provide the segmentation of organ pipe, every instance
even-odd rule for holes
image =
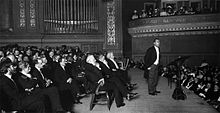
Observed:
[[[44,32],[47,33],[83,33],[98,32],[98,26],[99,0],[44,0],[43,5],[43,12],[44,12],[43,16],[44,22]]]

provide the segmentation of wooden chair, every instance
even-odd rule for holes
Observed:
[[[120,61],[118,61],[120,68],[121,69],[126,70],[128,67],[130,60],[129,58],[125,58]]]
[[[102,87],[100,83],[96,88],[95,92],[91,94],[90,110],[91,111],[94,107],[96,105],[107,105],[108,109],[110,110],[111,105],[114,98],[114,95],[107,91],[103,90],[101,90],[101,86]]]

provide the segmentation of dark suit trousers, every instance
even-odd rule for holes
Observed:
[[[158,84],[158,66],[153,64],[152,66],[151,64],[151,69],[149,71],[148,86],[148,92],[151,93],[155,93],[157,84]]]
[[[22,110],[26,110],[27,112],[36,113],[45,113],[45,108],[44,103],[41,97],[36,95],[32,95],[28,96],[22,99],[21,102],[21,108]]]
[[[42,89],[41,93],[46,96],[48,96],[50,101],[51,105],[53,111],[60,110],[62,109],[60,101],[60,99],[58,91],[56,87],[50,87]]]
[[[115,85],[118,89],[124,98],[125,97],[126,97],[128,93],[128,91],[126,87],[119,78],[113,76],[108,79],[107,80],[112,83],[116,84]]]
[[[115,99],[116,106],[120,106],[123,102],[123,98],[119,90],[115,84],[114,83],[106,82],[103,87],[103,89],[109,91],[113,91],[113,92]]]
[[[114,73],[117,73],[115,75],[125,84],[129,83],[129,79],[127,71],[119,70],[118,70]]]

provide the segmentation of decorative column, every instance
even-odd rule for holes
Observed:
[[[116,36],[115,21],[115,2],[114,0],[110,2],[107,2],[107,46],[115,46],[116,44]]]
[[[36,26],[36,15],[35,4],[35,0],[30,0],[30,11],[29,9],[30,17],[30,27],[35,28]]]
[[[19,27],[22,29],[24,29],[26,25],[26,21],[25,10],[25,0],[19,0],[19,18],[20,16],[19,22],[20,20]]]
[[[123,48],[122,42],[123,38],[122,29],[122,0],[110,0],[106,2],[106,34],[105,38],[104,49],[108,51],[113,51],[117,56],[121,56],[122,54],[122,46]]]

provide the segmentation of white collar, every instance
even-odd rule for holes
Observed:
[[[12,80],[12,75],[8,74],[4,74],[5,76]]]
[[[159,49],[159,47],[155,46],[154,47],[154,48]]]
[[[36,69],[41,72],[41,69],[39,67],[35,66]]]
[[[31,74],[23,73],[25,72],[21,71],[22,74],[29,78],[31,78]]]

